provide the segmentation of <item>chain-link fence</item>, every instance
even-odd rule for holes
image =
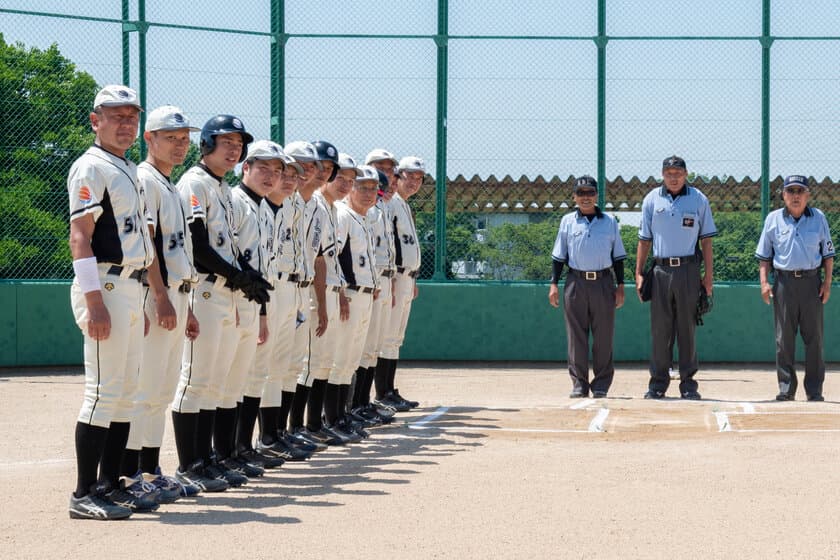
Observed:
[[[721,1],[527,0],[521,2],[465,0],[360,0],[340,7],[297,0],[203,4],[200,10],[182,0],[50,0],[6,0],[0,10],[0,168],[0,279],[65,279],[71,276],[65,179],[71,162],[93,141],[87,114],[98,86],[123,82],[137,89],[146,108],[176,103],[199,125],[216,113],[236,114],[256,137],[279,141],[326,139],[361,160],[372,148],[383,147],[399,155],[422,155],[430,171],[423,188],[412,200],[424,255],[421,278],[440,280],[545,280],[550,273],[550,250],[561,215],[572,209],[571,178],[586,173],[600,178],[600,203],[619,218],[628,254],[634,255],[641,199],[657,183],[662,159],[675,153],[687,158],[692,183],[709,195],[721,235],[715,241],[716,280],[755,281],[758,271],[753,255],[763,216],[778,205],[778,177],[797,172],[814,177],[814,201],[840,229],[840,209],[835,182],[840,130],[834,92],[840,78],[840,14],[830,0],[810,1],[808,11],[792,0]],[[128,156],[139,161],[144,151],[140,141]]]

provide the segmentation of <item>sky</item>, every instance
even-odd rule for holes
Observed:
[[[759,177],[761,146],[761,0],[607,0],[606,162],[607,178],[658,175],[662,159],[675,153],[686,158],[690,172]],[[449,0],[449,46],[447,176],[570,176],[597,172],[597,49],[590,37],[597,33],[596,0]],[[387,34],[424,36],[415,38],[354,38],[290,37],[286,47],[286,100],[285,141],[325,139],[359,159],[374,147],[385,147],[399,155],[422,155],[434,175],[436,168],[436,60],[437,1],[431,0],[359,0],[337,3],[285,0],[288,34]],[[840,73],[840,40],[817,40],[813,38],[840,35],[840,6],[829,0],[772,0],[771,34],[778,37],[771,48],[771,176],[793,174],[840,177],[837,154],[840,143],[840,105],[836,102]],[[268,36],[171,29],[152,26],[147,34],[148,107],[176,103],[199,125],[216,113],[235,113],[258,138],[268,137],[270,129],[270,42]],[[44,48],[55,42],[63,54],[102,84],[122,81],[120,24],[5,14],[2,9],[43,11],[107,18],[120,18],[121,0],[2,0],[0,27],[6,41]],[[197,11],[194,2],[146,0],[146,19],[158,23],[217,27],[265,34],[269,31],[269,0],[232,2],[209,0]],[[749,37],[744,40],[649,41],[633,38],[651,36]],[[132,86],[137,86],[137,36],[132,41]],[[813,39],[794,42],[785,38],[802,35]],[[531,39],[495,38],[522,35]]]

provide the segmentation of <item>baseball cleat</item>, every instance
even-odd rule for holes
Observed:
[[[264,469],[273,469],[281,466],[286,462],[283,458],[271,456],[253,449],[244,450],[239,452],[239,456],[243,458],[247,461]]]
[[[227,490],[230,486],[226,480],[217,478],[208,474],[202,464],[201,459],[192,464],[184,471],[176,470],[175,477],[177,480],[186,486],[190,486],[198,488],[202,492],[221,492]]]
[[[301,427],[295,429],[291,432],[284,433],[283,440],[292,445],[305,450],[311,450],[313,453],[323,451],[327,449],[327,445],[318,441],[316,441],[306,429]]]
[[[173,503],[181,497],[181,489],[182,485],[173,478],[164,476],[160,474],[142,473],[142,477],[144,482],[153,486],[158,492],[158,503],[163,504]],[[159,472],[159,466],[156,470]]]
[[[416,401],[409,400],[400,395],[399,391],[396,387],[393,392],[396,397],[400,399],[404,402],[408,404],[411,408],[415,408],[419,407],[419,403],[420,402]]]
[[[310,430],[311,435],[320,441],[327,444],[329,446],[340,446],[345,445],[351,441],[347,436],[341,434],[325,425],[323,425],[320,430],[314,432]]]
[[[362,408],[361,415],[366,418],[378,419],[383,426],[389,424],[393,421],[394,413],[392,409],[385,413],[372,403],[368,403]]]
[[[264,476],[264,469],[239,457],[230,457],[221,461],[221,465],[228,470],[238,473],[248,478],[254,478]]]
[[[229,469],[221,463],[215,461],[205,467],[205,472],[209,477],[227,482],[231,488],[236,488],[248,483],[248,477],[238,472]]]
[[[257,443],[257,449],[264,455],[277,458],[281,460],[290,461],[304,461],[310,457],[313,452],[309,452],[289,444],[285,441],[281,439],[276,441],[270,445],[266,445],[259,441]]]
[[[135,513],[143,513],[152,512],[160,508],[158,503],[141,495],[137,495],[123,488],[119,488],[112,490],[105,494],[106,498],[115,504],[129,509]]]
[[[69,504],[69,518],[76,519],[114,520],[125,519],[132,515],[132,509],[118,505],[112,502],[100,494],[96,493],[88,494],[80,498],[75,497],[72,493]]]
[[[650,399],[659,400],[664,398],[665,396],[665,392],[661,391],[653,390],[649,390],[644,396],[645,399]]]

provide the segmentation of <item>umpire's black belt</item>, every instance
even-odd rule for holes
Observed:
[[[349,285],[345,288],[348,290],[356,291],[364,294],[368,294],[373,293],[374,289],[375,288],[355,285]]]
[[[131,279],[140,282],[142,281],[143,271],[142,269],[138,269],[128,272],[129,269],[122,266],[116,265],[111,265],[105,273],[111,275],[119,276],[123,278]]]
[[[408,276],[412,278],[416,278],[419,274],[419,270],[415,270],[409,271],[411,270],[406,269],[406,267],[401,267],[397,266],[397,272],[402,274],[406,274]]]
[[[654,260],[655,264],[660,266],[673,267],[679,267],[691,263],[695,263],[700,262],[695,254],[690,256],[677,257],[655,258]]]
[[[820,268],[813,268],[815,269],[801,270],[784,270],[776,269],[775,271],[777,275],[782,275],[795,278],[810,277],[819,275],[820,271]]]
[[[572,274],[578,277],[582,278],[586,280],[597,280],[597,279],[610,274],[611,270],[612,269],[608,268],[596,271],[582,271],[570,268],[569,271]]]

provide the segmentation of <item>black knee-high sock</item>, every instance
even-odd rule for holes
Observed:
[[[125,450],[122,455],[120,470],[120,475],[122,476],[133,477],[139,469],[140,457],[140,450],[126,449]]]
[[[360,402],[362,406],[370,404],[370,397],[373,384],[376,372],[376,366],[371,367],[367,368],[365,379],[365,385],[360,396]]]
[[[377,400],[382,399],[389,391],[388,383],[390,371],[390,360],[383,358],[379,358],[375,371],[375,387]]]
[[[310,389],[307,404],[307,421],[306,426],[309,431],[319,431],[323,426],[321,417],[322,415],[325,392],[327,385],[327,381],[315,379]]]
[[[292,429],[299,428],[304,426],[304,412],[306,408],[310,391],[309,387],[301,384],[297,384],[296,390],[290,413],[289,424],[289,428]]]
[[[198,425],[200,413],[181,413],[172,411],[172,416],[173,430],[179,462],[179,470],[184,471],[194,462],[199,458],[197,447]]]
[[[347,412],[351,403],[349,403],[351,387],[350,384],[339,384],[338,401],[338,411],[339,417],[343,417]]]
[[[395,391],[395,378],[397,366],[397,360],[391,358],[389,361],[388,386],[388,391]]]
[[[236,425],[236,414],[237,410],[235,406],[232,408],[217,408],[216,410],[213,433],[214,447],[217,459],[221,461],[232,456],[235,447]]]
[[[253,448],[253,438],[254,430],[257,418],[260,412],[260,403],[261,399],[258,397],[251,397],[245,396],[242,401],[238,406],[238,416],[236,432],[236,452],[242,452],[247,451]]]
[[[339,404],[339,385],[332,383],[327,383],[324,392],[324,400],[323,404],[324,416],[328,425],[332,426],[338,418]]]
[[[75,442],[77,469],[77,486],[73,494],[77,497],[82,497],[90,493],[91,489],[97,482],[99,465],[103,452],[108,432],[108,428],[77,422],[75,432]]]
[[[128,438],[130,427],[130,422],[111,422],[105,442],[105,444],[100,462],[100,471],[99,482],[108,484],[113,488],[119,488],[120,467]]]
[[[140,457],[139,466],[141,471],[145,473],[154,473],[159,466],[160,451],[160,447],[143,447],[140,452]]]
[[[263,445],[271,445],[276,442],[281,407],[262,407],[259,409],[260,429],[260,440]]]
[[[357,408],[363,405],[363,393],[366,385],[367,375],[367,368],[358,367],[355,373],[355,380],[352,398],[351,409]]]
[[[279,436],[283,435],[287,429],[288,425],[289,412],[291,411],[295,396],[295,392],[282,391],[281,404],[277,424],[277,429]]]
[[[216,409],[211,410],[199,410],[196,437],[196,458],[201,460],[206,464],[210,463],[212,456],[212,444],[214,429],[215,417]]]

